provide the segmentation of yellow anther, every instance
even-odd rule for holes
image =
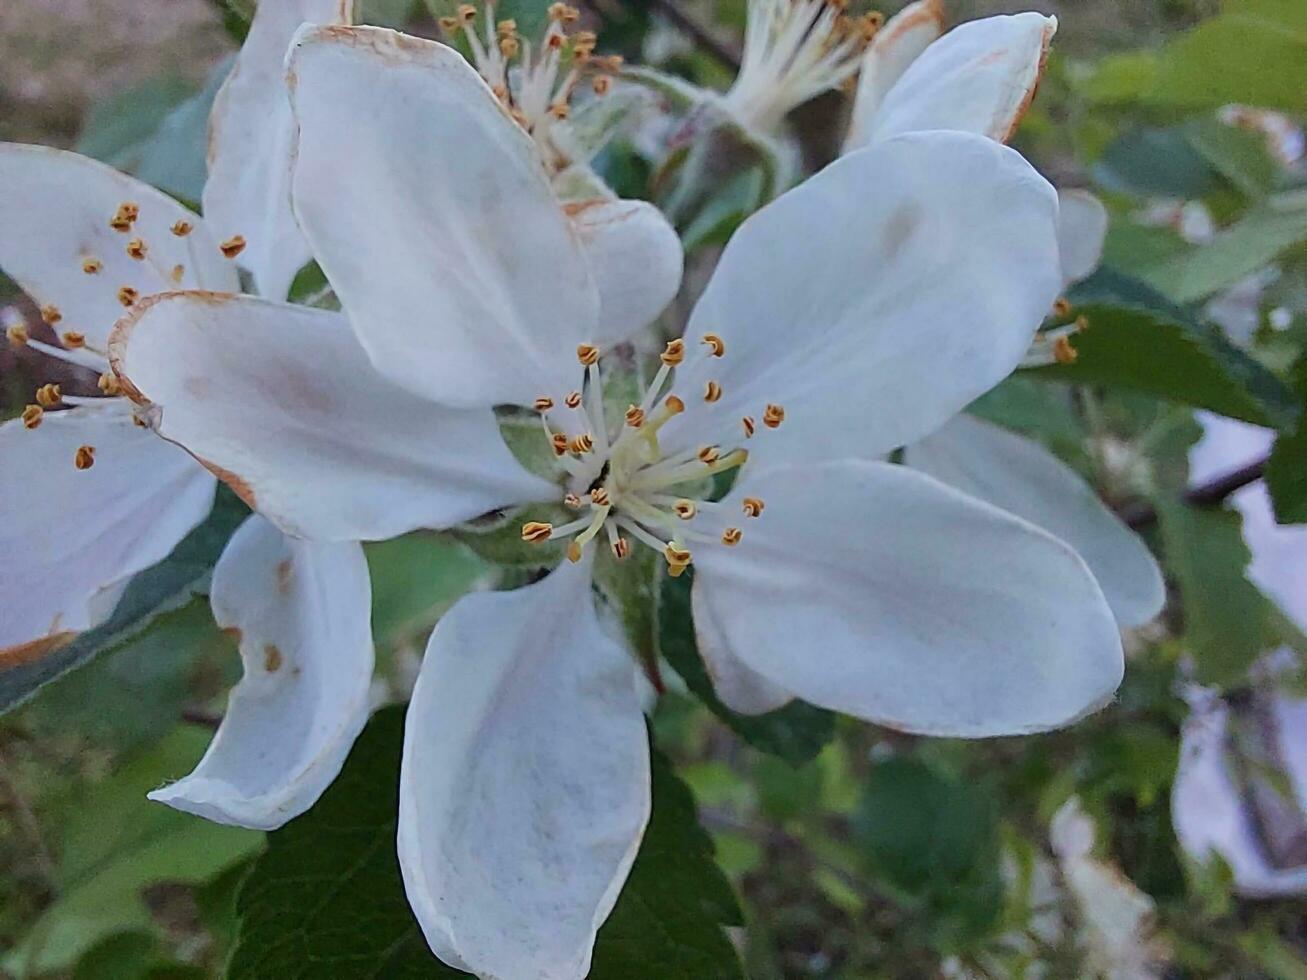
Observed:
[[[520,42],[516,37],[506,36],[499,39],[498,44],[502,57],[506,60],[511,60],[517,57],[520,51]]]
[[[777,404],[768,404],[765,409],[763,417],[763,424],[770,428],[775,429],[781,425],[785,418],[785,411],[783,407]]]
[[[709,332],[702,337],[701,343],[709,347],[713,357],[722,357],[725,352],[725,346],[723,341],[720,336]]]
[[[75,331],[67,331],[61,335],[62,342],[65,347],[71,349],[77,349],[85,346],[85,336],[81,332]]]
[[[677,366],[684,360],[685,352],[684,340],[679,339],[668,342],[664,351],[660,356],[663,363],[669,366]]]
[[[682,499],[675,502],[673,506],[673,511],[678,518],[682,520],[691,520],[697,515],[697,507],[693,501],[686,499]]]
[[[675,395],[669,395],[664,402],[664,406],[671,415],[676,415],[682,413],[685,409],[685,405],[682,399]]]
[[[692,561],[692,555],[690,551],[671,542],[666,547],[663,553],[669,567],[669,574],[673,577],[680,576]]]
[[[451,34],[458,32],[462,28],[462,23],[458,18],[451,16],[443,16],[438,19],[438,24],[442,31]]]
[[[472,4],[466,3],[458,6],[456,10],[457,15],[464,23],[471,23],[475,21],[477,14],[476,7]]]
[[[580,16],[580,12],[577,8],[561,2],[552,3],[548,8],[548,15],[549,19],[555,22],[567,24],[573,23],[578,20]]]
[[[190,221],[183,219],[178,219],[171,227],[171,233],[177,237],[184,237],[190,234],[193,230],[194,226]]]
[[[750,438],[755,434],[756,428],[755,420],[749,416],[744,416],[741,421],[746,438]]]
[[[30,338],[28,330],[25,324],[20,323],[9,326],[6,330],[6,336],[10,344],[16,347],[24,346]]]
[[[172,269],[169,277],[171,282],[176,285],[181,283],[185,274],[185,267],[181,264],[177,264]]]
[[[245,249],[247,244],[246,240],[243,236],[238,234],[233,236],[220,244],[219,248],[222,254],[229,259],[235,259]]]
[[[109,224],[112,229],[121,233],[125,233],[131,230],[133,224],[139,216],[139,205],[131,202],[122,203],[110,220]]]
[[[127,243],[126,250],[128,256],[135,260],[141,261],[146,258],[148,251],[148,247],[142,238],[133,238]]]
[[[568,452],[568,440],[567,436],[561,433],[556,433],[551,436],[551,444],[556,456],[560,457],[564,455]]]
[[[1069,336],[1061,335],[1054,341],[1052,350],[1054,359],[1058,364],[1067,365],[1074,363],[1078,357],[1078,353],[1070,342]]]
[[[140,297],[139,291],[133,287],[129,286],[123,286],[117,292],[117,297],[121,305],[125,307],[130,307],[138,301]]]
[[[569,447],[570,451],[576,455],[583,455],[592,452],[594,447],[594,442],[592,436],[586,432],[574,437],[570,440]]]
[[[579,361],[582,365],[587,367],[596,363],[599,359],[600,352],[598,347],[592,344],[585,343],[578,346],[576,350],[577,356]]]
[[[720,457],[720,451],[718,447],[714,446],[705,446],[698,451],[697,458],[702,462],[706,464],[711,464],[716,462]]]
[[[746,516],[752,518],[758,518],[764,509],[764,502],[761,498],[747,497],[742,500],[742,509]]]
[[[729,527],[723,531],[721,538],[722,544],[733,547],[738,544],[742,537],[742,532],[739,528],[733,527]]]
[[[619,560],[623,560],[630,556],[631,550],[630,542],[625,537],[618,537],[611,545],[613,556]]]
[[[1070,301],[1065,297],[1060,297],[1055,300],[1053,307],[1053,313],[1059,317],[1067,317],[1071,312],[1073,307]]]
[[[569,545],[567,551],[567,557],[570,562],[576,563],[581,560],[583,550],[580,542],[574,540]]]
[[[21,415],[21,419],[24,426],[29,430],[37,428],[41,424],[44,414],[44,410],[41,406],[34,404],[29,404],[24,410]]]
[[[98,274],[102,270],[103,266],[99,260],[93,257],[88,257],[83,259],[82,266],[82,270],[85,274],[92,275]]]
[[[46,409],[52,408],[58,405],[61,400],[61,390],[59,385],[54,383],[48,383],[37,389],[35,397],[39,406]]]
[[[534,410],[542,413],[547,412],[553,408],[555,403],[552,398],[546,396],[542,396],[535,399],[533,406]]]
[[[565,37],[562,33],[549,33],[544,40],[544,44],[548,49],[556,51],[561,49],[564,43]]]
[[[595,76],[591,81],[591,86],[595,95],[602,97],[608,94],[611,89],[612,79],[607,75],[601,74]]]
[[[722,393],[722,387],[718,382],[711,380],[706,383],[704,397],[704,401],[710,403],[714,403],[721,399]]]
[[[566,506],[572,509],[579,509],[583,504],[582,499],[577,495],[573,493],[569,493],[564,496],[563,501]]]
[[[599,487],[592,490],[589,495],[592,504],[599,507],[608,506],[610,503],[610,495],[607,489],[603,487]]]
[[[549,109],[549,114],[555,119],[562,121],[567,120],[570,115],[570,106],[564,101],[559,100],[552,103]]]
[[[1088,330],[1090,325],[1089,317],[1083,315],[1076,318],[1074,325],[1077,332],[1082,332]]]
[[[140,210],[139,204],[132,202],[125,202],[120,205],[119,212],[133,222],[139,218]]]
[[[121,386],[116,376],[110,371],[106,371],[98,377],[97,386],[102,393],[108,396],[115,396],[121,393]]]
[[[498,35],[502,37],[507,37],[515,35],[517,28],[517,22],[513,19],[503,19],[497,23],[496,28]]]
[[[63,320],[63,316],[58,307],[51,304],[40,306],[40,315],[43,322],[50,326],[54,326]]]
[[[601,58],[597,58],[593,60],[592,65],[596,70],[605,71],[612,73],[617,73],[621,68],[624,63],[624,58],[619,55],[612,55]]]
[[[539,543],[549,540],[552,534],[553,527],[550,523],[542,522],[526,522],[521,529],[521,537],[524,542]]]
[[[579,408],[582,403],[582,396],[580,391],[573,391],[566,396],[564,402],[567,407],[571,409]]]
[[[95,447],[88,445],[82,445],[77,449],[74,460],[77,470],[86,470],[92,467],[95,461]]]
[[[646,419],[646,412],[637,405],[631,404],[626,411],[625,416],[625,421],[626,425],[637,430],[643,426]]]

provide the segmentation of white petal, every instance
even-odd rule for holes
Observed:
[[[1039,731],[1066,724],[1104,704],[1123,676],[1123,656],[1116,625],[1093,577],[1074,551],[1042,530],[903,466],[849,460],[744,473],[730,501],[749,495],[766,501],[763,516],[743,522],[744,540],[733,549],[714,544],[695,548],[696,590],[732,652],[750,668],[806,701],[891,727],[923,734],[976,737]]]
[[[556,496],[556,489],[525,471],[509,454],[490,411],[450,409],[410,394],[376,374],[342,314],[244,297],[203,293],[174,293],[148,300],[116,328],[110,356],[132,398],[149,407],[159,434],[184,446],[241,494],[252,507],[295,536],[338,541],[383,539],[420,527],[447,527],[503,506]]]
[[[89,346],[103,353],[111,329],[124,310],[117,293],[126,285],[144,295],[181,287],[233,291],[240,288],[236,269],[220,252],[217,243],[194,214],[159,191],[86,157],[47,147],[0,143],[0,267],[39,304],[55,306],[63,316],[56,330],[82,332]],[[115,231],[109,225],[122,203],[139,204],[139,217],[128,232]],[[148,247],[144,260],[128,256],[127,245],[138,238]],[[195,229],[183,238],[170,231],[178,220],[189,222]],[[88,259],[100,262],[100,271],[91,275],[83,270]],[[173,281],[172,272],[179,265],[183,270],[181,281]]]
[[[598,328],[592,340],[600,344],[624,340],[655,321],[679,291],[683,267],[683,252],[678,235],[658,209],[644,201],[596,199],[566,206],[586,255],[599,292],[601,305]]]
[[[845,145],[845,153],[866,145],[885,97],[910,65],[944,32],[945,20],[942,0],[919,0],[909,4],[885,23],[865,52],[859,73],[850,126]]]
[[[865,136],[869,144],[903,133],[927,130],[961,130],[1005,142],[1010,139],[1034,96],[1057,23],[1056,19],[1029,12],[981,19],[959,25],[928,47],[907,69],[886,96]]]
[[[0,536],[0,669],[40,655],[52,645],[97,624],[108,615],[126,579],[166,558],[176,544],[211,511],[216,482],[186,454],[133,423],[127,401],[113,398],[104,405],[47,413],[38,429],[28,431],[15,419],[0,426],[0,494],[5,507]],[[85,445],[95,447],[95,465],[83,471],[73,465],[78,448]]]
[[[1104,505],[1095,492],[1081,477],[1037,443],[970,416],[961,415],[919,443],[908,447],[903,461],[941,481],[1042,527],[1075,549],[1094,573],[1119,623],[1125,626],[1141,626],[1159,613],[1167,598],[1162,573],[1147,546]]]
[[[542,582],[514,591],[465,596],[440,622],[432,636],[408,713],[400,784],[399,857],[408,897],[432,949],[446,962],[484,977],[577,980],[587,975],[595,934],[611,910],[637,852],[651,803],[645,728],[637,696],[633,660],[599,625],[591,598],[589,559],[575,565],[566,562]]]
[[[1014,370],[1062,286],[1055,234],[1056,202],[1053,190],[1018,154],[992,141],[965,133],[913,133],[844,157],[754,215],[735,233],[692,317],[685,339],[695,352],[679,372],[675,388],[690,406],[663,430],[662,442],[687,449],[711,439],[738,438],[741,416],[761,417],[765,403],[776,402],[786,408],[786,422],[776,431],[760,429],[749,451],[787,460],[879,456],[932,431]],[[709,358],[697,341],[709,331],[725,339],[725,357]],[[721,382],[721,400],[706,406],[700,398],[709,379]]]
[[[1181,757],[1172,791],[1171,810],[1176,835],[1187,854],[1202,865],[1218,854],[1231,866],[1237,891],[1252,898],[1307,894],[1307,868],[1276,869],[1269,863],[1231,770],[1232,762],[1227,754],[1227,707],[1218,700],[1194,711],[1184,725],[1181,742]],[[1291,715],[1281,714],[1283,748],[1296,765],[1295,786],[1301,806],[1307,807],[1307,761],[1301,748],[1307,731],[1307,707],[1300,701],[1290,708]]]
[[[233,67],[216,98],[210,119],[208,177],[203,196],[205,219],[220,241],[240,233],[248,242],[239,262],[252,272],[261,295],[278,301],[286,297],[297,271],[312,257],[292,215],[290,184],[294,127],[284,69],[286,54],[294,34],[303,23],[350,23],[354,0],[271,0],[258,4],[249,32]]]
[[[1089,277],[1098,267],[1101,261],[1109,223],[1107,210],[1097,196],[1085,189],[1059,190],[1059,213],[1058,236],[1065,282],[1069,285]]]
[[[599,297],[580,244],[564,215],[531,138],[513,122],[479,76],[456,51],[440,44],[376,28],[327,28],[302,31],[290,56],[294,109],[300,129],[294,188],[297,213],[321,265],[378,369],[411,390],[454,405],[530,404],[541,393],[560,398],[580,382],[575,346],[592,340],[598,327]],[[350,174],[342,180],[342,153],[347,147]]]
[[[214,570],[211,599],[217,624],[237,633],[245,675],[231,693],[226,714],[207,752],[190,775],[149,795],[150,799],[223,823],[265,830],[275,829],[310,808],[340,770],[369,713],[369,688],[372,677],[371,596],[366,560],[358,543],[315,543],[288,538],[257,514],[246,520],[232,538]]]
[[[731,710],[748,715],[761,714],[778,709],[793,700],[793,694],[752,669],[731,651],[729,640],[715,624],[711,607],[701,600],[702,590],[694,590],[692,594],[693,624],[698,651],[702,658],[717,697]]]

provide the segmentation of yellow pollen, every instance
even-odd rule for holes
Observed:
[[[551,436],[551,444],[556,456],[562,456],[568,452],[568,441],[567,436],[561,433],[556,433]]]
[[[578,455],[583,455],[593,451],[594,445],[593,439],[591,435],[587,433],[582,433],[571,440],[569,444],[569,448],[572,453]]]
[[[601,97],[607,95],[611,88],[612,81],[610,76],[604,75],[597,75],[592,79],[591,84],[592,89],[596,95]]]
[[[148,248],[145,242],[140,238],[133,238],[127,243],[126,250],[128,256],[135,260],[141,261],[145,259],[148,252]]]
[[[626,425],[632,428],[638,429],[642,427],[646,419],[646,415],[645,411],[632,403],[627,409],[625,415],[625,421]]]
[[[475,21],[477,14],[476,7],[472,4],[460,4],[456,10],[457,16],[463,21],[467,23],[471,23]]]
[[[673,577],[678,577],[688,567],[692,560],[692,555],[690,551],[671,543],[666,546],[663,553],[668,565],[669,574]]]
[[[555,119],[562,121],[568,119],[570,115],[570,107],[565,101],[557,101],[550,105],[549,111],[550,115]]]
[[[113,230],[123,233],[130,231],[134,222],[139,216],[139,205],[131,202],[122,203],[108,223]]]
[[[596,363],[599,359],[600,352],[598,347],[592,344],[580,344],[576,349],[578,360],[582,365],[587,367]]]
[[[663,363],[669,366],[678,366],[684,359],[684,341],[680,339],[669,341],[664,351],[660,356]]]
[[[1059,317],[1065,317],[1069,315],[1073,308],[1069,300],[1065,297],[1060,297],[1054,302],[1053,309],[1054,314]]]
[[[590,491],[590,501],[596,506],[608,506],[610,503],[610,495],[606,488],[600,487]]]
[[[676,501],[673,507],[673,511],[678,518],[682,520],[691,520],[697,515],[697,508],[693,501],[686,499]]]
[[[577,8],[560,2],[551,4],[548,8],[548,16],[550,20],[560,23],[568,24],[573,23],[579,19],[580,13]]]
[[[720,336],[712,333],[708,333],[703,336],[701,343],[707,346],[711,349],[712,356],[717,357],[723,357],[725,350],[725,346],[723,341]]]
[[[92,275],[98,274],[103,268],[102,263],[97,259],[93,257],[86,257],[82,263],[82,269],[85,274]]]
[[[733,547],[738,544],[742,537],[742,532],[739,528],[733,527],[729,527],[723,531],[721,538],[722,544]]]
[[[567,407],[571,409],[579,408],[582,402],[582,396],[580,391],[573,391],[566,396],[564,402]]]
[[[116,376],[111,371],[106,371],[98,379],[97,386],[102,393],[109,396],[114,396],[119,394],[121,390],[120,384]]]
[[[623,537],[618,537],[612,544],[612,552],[615,558],[619,560],[623,560],[629,556],[631,552],[631,546],[628,540]]]
[[[499,21],[496,26],[498,35],[505,37],[515,35],[517,28],[517,22],[513,19],[505,19]]]
[[[568,544],[567,557],[570,562],[575,563],[580,562],[582,555],[582,546],[578,541],[574,540]]]
[[[61,338],[62,342],[65,347],[71,349],[77,349],[85,346],[85,336],[81,332],[75,331],[66,331]]]
[[[552,398],[546,396],[542,396],[534,400],[533,407],[535,411],[543,413],[551,410],[554,406],[554,402]]]
[[[29,333],[27,327],[23,324],[16,324],[6,328],[6,336],[10,344],[17,348],[23,346],[29,341]]]
[[[185,219],[178,219],[171,227],[171,233],[177,237],[184,237],[190,234],[193,230],[193,224]]]
[[[94,465],[95,459],[95,447],[88,445],[82,445],[77,449],[74,460],[77,470],[85,470],[89,469]]]
[[[720,457],[720,452],[718,447],[714,446],[705,446],[698,451],[697,458],[702,462],[706,464],[711,464],[717,461]]]
[[[682,399],[675,395],[669,395],[664,402],[665,409],[673,415],[682,413],[685,409],[685,405]]]
[[[515,37],[510,36],[500,37],[498,43],[501,54],[506,60],[511,60],[517,57],[520,51],[520,41]]]
[[[47,383],[36,390],[36,399],[39,406],[46,409],[54,407],[60,403],[61,397],[61,390],[59,385],[54,383]]]
[[[63,319],[63,315],[57,306],[47,304],[40,308],[40,315],[44,323],[50,326],[56,325]]]
[[[714,403],[721,399],[722,393],[722,387],[718,382],[710,380],[706,383],[704,397],[704,401],[710,403]]]
[[[1064,335],[1058,337],[1053,343],[1053,357],[1058,364],[1067,365],[1074,363],[1078,357],[1078,353],[1072,345],[1068,336]]]
[[[564,496],[563,501],[566,506],[572,509],[578,509],[582,506],[583,502],[580,497],[573,493],[569,493]]]
[[[742,509],[746,516],[752,518],[757,518],[764,511],[764,501],[759,498],[747,497],[742,500]]]
[[[246,240],[243,236],[238,234],[233,236],[220,244],[219,249],[226,258],[230,259],[234,259],[245,249],[247,244]]]
[[[30,430],[37,428],[41,423],[43,419],[44,411],[39,405],[33,404],[29,404],[24,410],[21,415],[21,419],[24,426]]]
[[[754,434],[756,430],[756,424],[754,419],[749,416],[744,416],[742,419],[742,425],[746,438],[751,438]]]
[[[170,281],[174,284],[179,284],[181,283],[185,273],[185,267],[181,264],[177,264],[172,268],[170,275]]]
[[[552,534],[553,528],[551,524],[543,522],[526,522],[521,529],[521,537],[524,542],[539,543],[549,540]]]
[[[770,428],[775,429],[781,425],[785,418],[785,411],[783,407],[777,404],[768,404],[765,409],[763,417],[763,424]]]
[[[117,293],[117,297],[121,305],[125,307],[130,307],[138,301],[140,297],[139,291],[133,287],[129,286],[122,286]]]

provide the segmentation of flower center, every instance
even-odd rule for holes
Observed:
[[[559,172],[572,162],[557,128],[570,117],[572,99],[583,77],[589,75],[592,92],[601,97],[611,88],[611,75],[622,63],[620,56],[595,56],[597,36],[591,31],[569,32],[580,19],[579,9],[563,3],[552,3],[548,9],[548,27],[536,46],[519,34],[514,19],[495,20],[495,4],[489,0],[484,4],[483,33],[478,32],[479,13],[475,4],[460,4],[455,16],[441,18],[440,26],[449,37],[465,36],[475,67],[513,118],[535,139],[547,163]]]
[[[877,11],[855,16],[847,12],[848,0],[756,0],[750,3],[741,69],[724,102],[745,125],[773,132],[790,111],[825,91],[841,87],[856,77],[863,53],[884,21]]]
[[[686,399],[674,392],[676,370],[688,356],[684,340],[673,340],[661,355],[661,366],[639,403],[630,403],[619,426],[610,431],[605,415],[599,348],[586,343],[576,349],[585,373],[584,384],[558,402],[544,395],[533,406],[541,416],[544,433],[570,480],[563,504],[581,513],[577,519],[559,527],[533,521],[522,525],[522,539],[532,542],[570,538],[568,558],[578,562],[588,544],[602,533],[617,560],[630,556],[633,540],[660,552],[673,576],[679,575],[692,563],[692,547],[703,545],[735,546],[743,539],[742,529],[731,525],[727,505],[714,500],[713,476],[739,468],[750,456],[744,445],[758,430],[753,416],[742,417],[732,436],[688,449],[664,450],[658,432],[677,415],[693,412]],[[716,334],[704,334],[695,356],[708,359],[725,357],[725,344]],[[767,404],[761,416],[764,428],[778,428],[786,416],[781,405]],[[722,384],[710,380],[694,398],[709,405],[722,399]],[[763,500],[746,497],[741,503],[744,518],[758,518],[764,510]]]

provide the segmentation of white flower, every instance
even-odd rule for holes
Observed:
[[[700,644],[729,702],[758,709],[795,697],[911,731],[975,737],[1065,725],[1110,697],[1122,674],[1120,639],[1102,594],[1081,559],[1046,532],[907,468],[877,461],[896,447],[919,440],[1012,370],[1060,286],[1053,191],[1010,149],[963,133],[912,134],[848,156],[744,223],[650,390],[619,419],[605,418],[603,351],[642,325],[633,316],[607,318],[605,259],[561,213],[538,152],[477,75],[451,49],[380,30],[306,31],[290,57],[299,140],[293,192],[302,225],[375,365],[395,386],[370,383],[343,336],[324,351],[314,312],[182,293],[152,301],[121,327],[111,347],[134,396],[157,409],[159,430],[241,482],[265,514],[303,535],[340,540],[393,534],[497,504],[555,500],[577,512],[570,526],[524,525],[524,538],[566,540],[572,558],[533,586],[465,597],[433,632],[409,711],[401,782],[400,859],[410,900],[431,946],[444,961],[486,977],[581,977],[638,848],[649,806],[647,745],[633,662],[592,600],[592,567],[650,545],[675,573],[695,564],[694,605]],[[527,476],[488,429],[456,437],[465,478],[452,480],[437,439],[455,440],[431,400],[535,406],[562,468],[558,484]],[[338,133],[351,132],[355,180],[340,181],[335,154]],[[725,498],[711,500],[702,477],[739,470]],[[640,278],[626,288],[671,293]]]

